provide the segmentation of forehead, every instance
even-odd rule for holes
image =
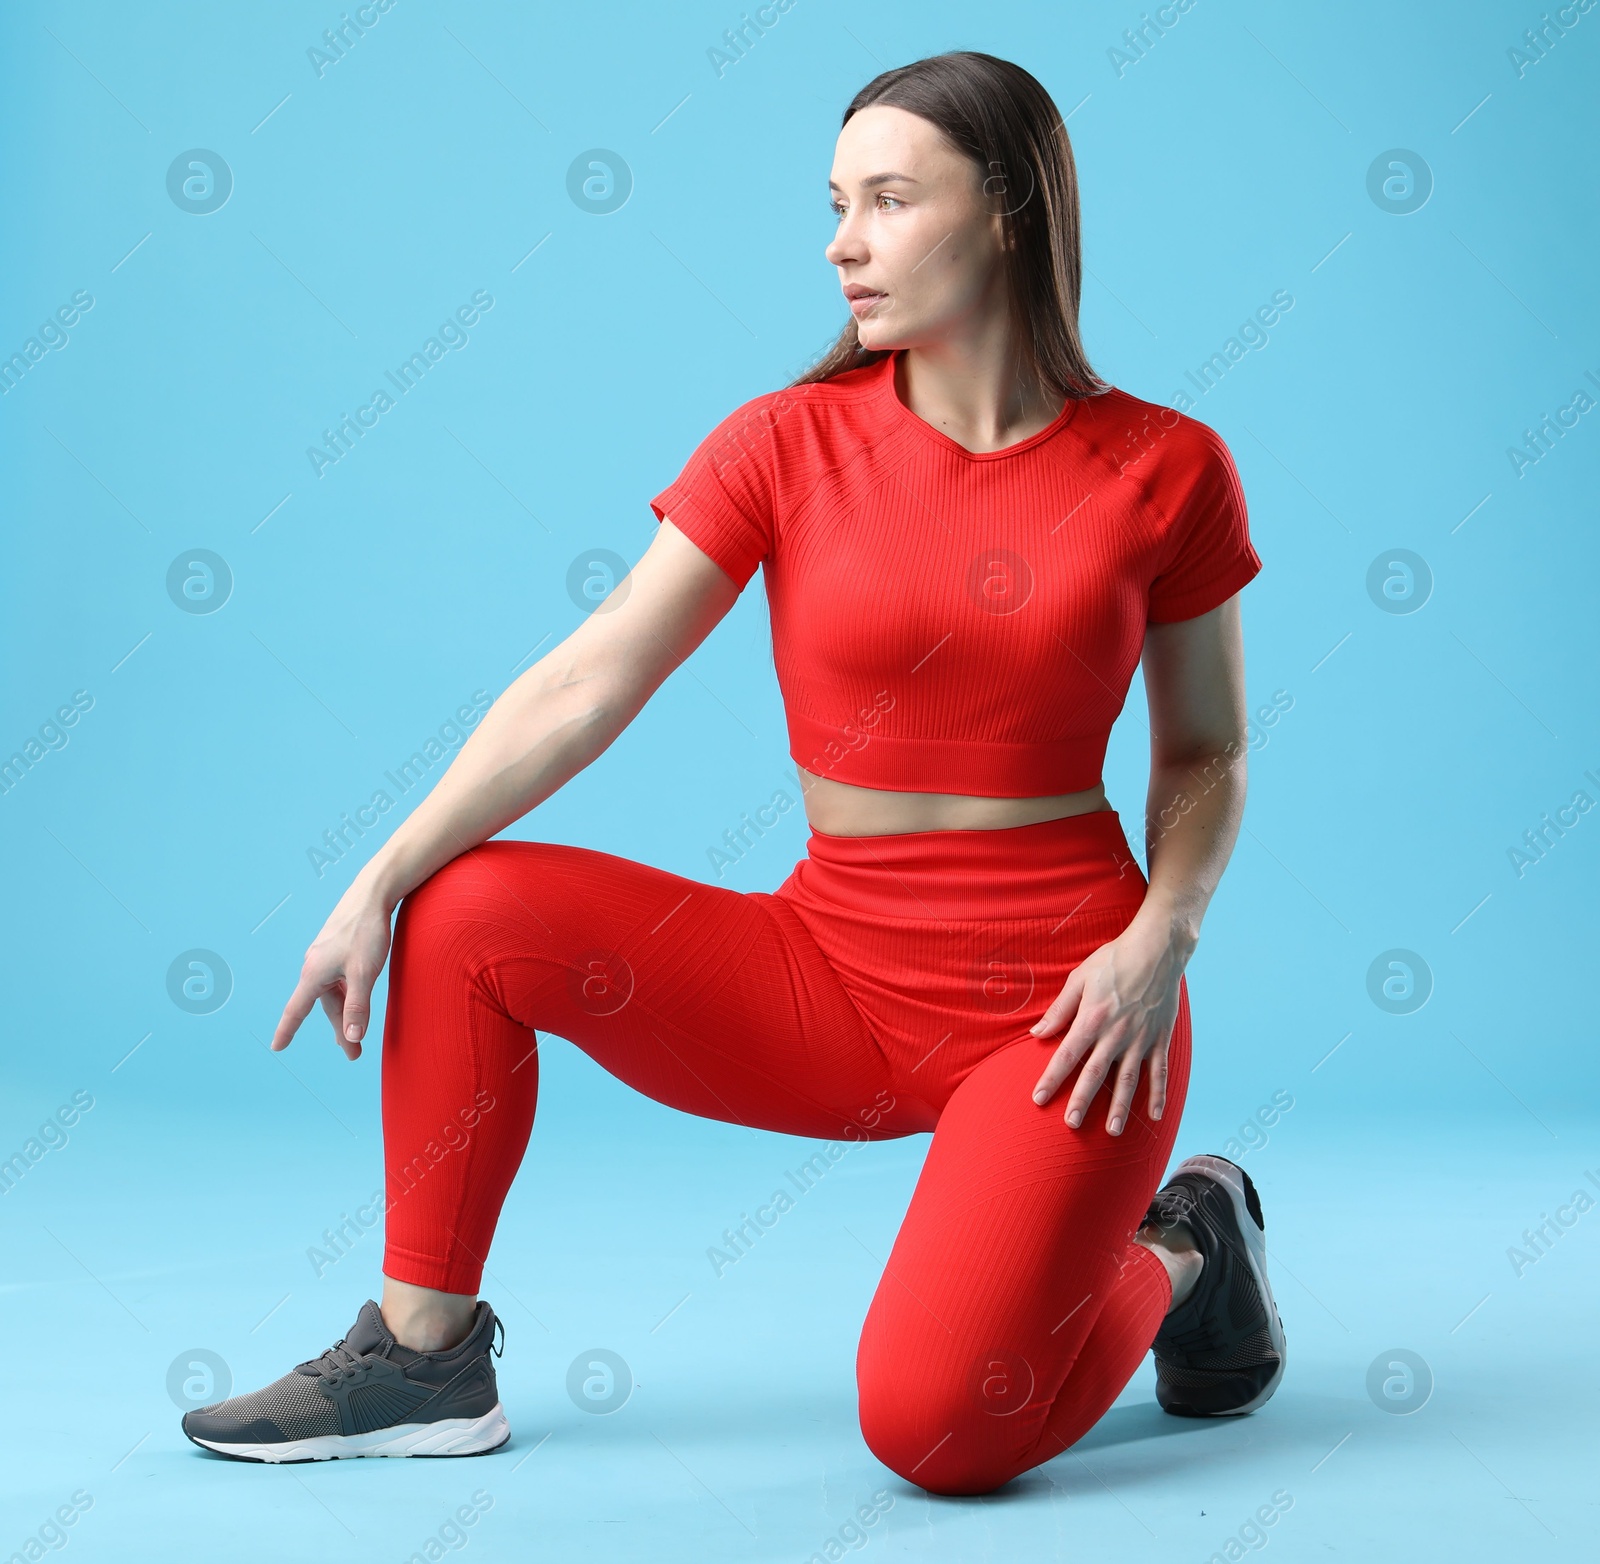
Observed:
[[[830,182],[836,188],[855,188],[883,182],[876,177],[891,172],[907,180],[931,184],[959,173],[964,160],[931,121],[903,109],[885,105],[874,105],[857,113],[843,126],[837,139]]]

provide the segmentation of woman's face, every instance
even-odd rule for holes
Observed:
[[[877,350],[976,340],[1002,322],[1005,288],[1000,267],[1001,222],[990,213],[976,164],[956,150],[930,121],[897,107],[875,105],[853,115],[840,132],[828,187],[839,226],[825,253],[847,295],[866,289],[873,295],[851,304],[862,347]]]

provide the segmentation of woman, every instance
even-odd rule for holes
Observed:
[[[931,1492],[981,1494],[1065,1450],[1099,1419],[1154,1344],[1161,1405],[1183,1416],[1245,1413],[1268,1399],[1282,1374],[1284,1338],[1266,1278],[1259,1201],[1243,1171],[1219,1157],[1190,1158],[1158,1193],[1186,1093],[1191,1031],[1184,968],[1236,835],[1245,791],[1239,589],[1260,570],[1232,458],[1210,428],[1098,381],[1078,339],[1078,200],[1070,142],[1049,94],[1017,65],[965,51],[921,61],[873,80],[847,109],[829,182],[839,227],[827,249],[853,318],[816,369],[725,418],[653,504],[659,534],[614,597],[503,693],[432,793],[360,872],[312,946],[272,1043],[282,1049],[319,999],[350,1059],[358,1056],[398,904],[381,1073],[388,1200],[383,1292],[340,1343],[264,1390],[185,1417],[191,1439],[257,1461],[487,1451],[509,1437],[490,1358],[497,1320],[477,1291],[498,1215],[533,1126],[538,1028],[568,1038],[624,1082],[682,1111],[795,1135],[870,1140],[932,1132],[931,1148],[860,1337],[856,1366],[862,1434],[882,1462]],[[811,831],[805,856],[777,892],[738,893],[582,847],[489,839],[547,798],[605,749],[732,605],[760,563],[766,571],[775,660]],[[1107,738],[1142,655],[1153,731],[1145,880],[1099,779]]]

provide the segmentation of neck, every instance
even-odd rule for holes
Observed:
[[[1064,399],[1043,386],[1013,341],[991,332],[984,341],[972,344],[939,342],[906,348],[895,361],[896,394],[912,412],[968,449],[977,452],[1000,449],[1026,439],[1049,425],[1062,411]]]

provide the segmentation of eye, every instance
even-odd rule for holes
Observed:
[[[837,220],[842,220],[844,213],[844,209],[842,205],[835,200],[830,199],[828,203],[829,209],[835,216]]]
[[[879,198],[880,201],[889,201],[894,202],[896,206],[904,204],[900,199],[886,194],[880,193]]]

